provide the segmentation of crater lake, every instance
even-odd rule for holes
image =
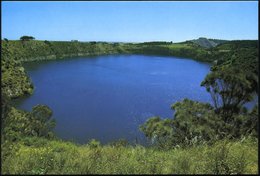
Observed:
[[[27,97],[17,100],[16,105],[18,108],[31,111],[32,107],[38,104],[43,104],[49,106],[53,111],[53,117],[57,123],[54,131],[57,136],[63,139],[81,143],[86,143],[91,139],[95,139],[101,141],[101,143],[108,143],[120,139],[125,139],[130,142],[136,142],[144,140],[144,136],[139,130],[139,125],[143,124],[148,118],[155,116],[159,116],[163,118],[173,118],[173,110],[171,110],[171,105],[186,98],[203,102],[211,102],[210,94],[206,92],[205,88],[199,85],[210,70],[210,64],[199,62],[188,58],[166,57],[138,55],[109,55],[103,56],[84,57],[50,61],[31,62],[23,64],[34,85],[34,90],[33,94]]]

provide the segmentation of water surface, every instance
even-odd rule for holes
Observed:
[[[143,123],[151,116],[160,116],[163,118],[173,118],[173,111],[169,108],[172,104],[185,98],[205,102],[210,102],[210,96],[200,84],[210,69],[210,64],[202,63],[193,60],[180,58],[136,55],[111,55],[109,56],[104,56],[81,58],[74,58],[55,61],[46,61],[27,63],[25,67],[35,87],[34,93],[29,97],[19,100],[17,107],[22,109],[29,110],[37,104],[44,104],[49,106],[53,111],[53,116],[57,122],[55,132],[60,138],[81,143],[85,143],[94,138],[104,143],[123,138],[131,142],[137,140],[142,140],[142,134],[138,131],[138,126]]]

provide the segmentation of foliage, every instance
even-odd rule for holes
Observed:
[[[206,141],[214,141],[222,137],[221,133],[219,131],[222,124],[215,114],[211,105],[207,103],[202,103],[194,101],[188,99],[184,99],[182,102],[178,102],[171,106],[173,110],[175,110],[174,118],[173,120],[174,122],[175,140],[177,144],[182,144],[189,145],[199,143]]]
[[[30,94],[33,92],[33,86],[30,79],[27,75],[24,69],[19,61],[16,61],[16,56],[14,56],[12,51],[10,49],[6,48],[3,46],[1,54],[1,74],[2,72],[1,83],[2,93],[6,96],[10,98],[15,98],[19,97],[23,95]]]
[[[21,110],[17,110],[17,109],[13,107],[9,107],[9,111],[5,114],[5,116],[2,120],[2,140],[4,141],[8,141],[12,142],[21,140],[23,137],[30,136],[44,137],[49,138],[53,138],[54,136],[52,132],[51,131],[55,126],[55,120],[51,118],[51,110],[46,106],[42,105],[38,105],[34,107],[32,112],[28,112]]]
[[[90,142],[88,144],[90,148],[96,148],[100,147],[100,142],[94,139],[90,140]]]
[[[1,64],[2,74],[2,89],[9,97],[14,98],[20,97],[33,92],[33,86],[30,80],[21,64],[25,62],[45,60],[62,59],[69,57],[87,56],[109,54],[143,54],[150,55],[173,56],[191,58],[201,61],[212,62],[216,61],[217,65],[212,67],[212,69],[221,68],[218,66],[225,67],[231,65],[240,66],[242,70],[249,71],[249,75],[254,72],[253,76],[249,76],[251,80],[255,80],[254,88],[257,89],[258,85],[258,64],[257,41],[231,41],[218,45],[214,48],[206,49],[194,43],[190,42],[175,43],[167,42],[149,42],[133,44],[134,43],[117,43],[117,44],[102,42],[70,42],[48,41],[42,41],[32,40],[24,42],[16,41],[8,41],[2,40],[1,56],[2,56]]]
[[[173,127],[173,122],[171,119],[167,119],[163,120],[159,118],[161,117],[151,117],[153,118],[149,118],[144,124],[140,126],[140,129],[145,135],[147,137],[152,141],[152,143],[156,145],[160,148],[172,148],[174,145]]]
[[[49,137],[54,135],[50,132],[54,127],[55,127],[56,123],[55,119],[51,119],[52,113],[51,109],[48,106],[44,105],[37,105],[32,108],[31,117],[32,115],[35,120],[35,122],[36,122],[34,126],[37,126],[37,128],[35,131],[37,132],[37,136],[44,136]]]
[[[175,146],[186,146],[201,143],[212,140],[213,141],[220,138],[220,133],[218,133],[219,128],[222,124],[218,119],[215,114],[211,105],[197,102],[186,99],[185,98],[182,102],[178,102],[173,105],[172,108],[175,112],[173,119],[165,119],[161,120],[159,117],[155,117],[148,119],[146,123],[141,126],[140,129],[148,138],[153,140],[161,148],[171,148]]]
[[[205,38],[201,37],[200,38],[195,40],[191,40],[190,42],[192,42],[201,46],[205,48],[211,48],[216,46],[220,44],[228,42],[227,40],[210,39]]]
[[[1,114],[1,120],[3,121],[7,115],[7,114],[10,110],[10,101],[9,97],[2,93],[4,92],[1,92],[1,93],[1,111],[2,109]],[[2,127],[1,128],[2,130]]]
[[[35,38],[31,36],[23,36],[19,38],[21,39],[19,40],[25,41],[34,40]]]
[[[4,174],[109,174],[175,174],[238,174],[249,173],[254,174],[258,173],[257,160],[257,142],[258,106],[248,113],[240,107],[251,98],[251,92],[258,92],[258,60],[257,41],[230,41],[225,43],[215,40],[218,45],[212,48],[206,49],[190,41],[181,43],[163,42],[149,42],[136,44],[128,43],[84,42],[69,42],[35,41],[33,37],[27,36],[21,41],[12,41],[2,40],[1,56],[2,82],[2,98],[1,102],[2,108],[1,144],[2,170]],[[221,98],[220,105],[214,109],[211,105],[186,99],[173,105],[171,109],[175,110],[174,119],[162,119],[158,117],[153,117],[140,127],[146,136],[151,140],[153,145],[148,147],[128,145],[127,141],[121,140],[102,147],[99,141],[93,140],[86,145],[79,145],[55,139],[52,131],[56,122],[51,118],[52,112],[46,105],[38,105],[33,108],[31,113],[13,108],[10,103],[11,99],[32,93],[33,86],[22,65],[23,62],[57,59],[62,59],[67,57],[109,54],[122,54],[141,54],[186,57],[201,61],[213,62],[212,71],[206,78],[203,84]],[[225,103],[224,111],[229,113],[228,118],[222,113],[215,113],[219,107],[222,111]],[[221,83],[225,85],[225,89],[220,88]],[[226,102],[231,102],[227,108]]]
[[[242,139],[244,140],[230,141],[223,140],[211,145],[199,145],[186,148],[180,148],[172,149],[167,151],[139,146],[133,147],[132,146],[116,148],[112,146],[103,146],[99,148],[93,148],[89,146],[78,146],[72,143],[67,142],[50,140],[46,141],[42,141],[42,145],[38,144],[34,146],[27,146],[22,141],[14,144],[15,148],[9,150],[3,149],[5,158],[2,164],[2,170],[3,174],[203,174],[255,174],[258,172],[257,143],[257,139],[249,138]],[[8,156],[4,152],[9,152]],[[42,139],[38,138],[39,142]]]
[[[150,41],[152,42],[147,42],[139,43],[139,45],[147,44],[150,45],[159,45],[172,44],[172,42],[160,41]]]
[[[163,149],[168,149],[173,148],[177,146],[183,146],[181,147],[190,146],[207,143],[210,144],[222,139],[234,139],[232,138],[238,139],[244,136],[250,135],[257,136],[258,112],[258,105],[250,112],[242,114],[236,114],[229,117],[228,120],[224,121],[224,117],[214,112],[214,108],[209,104],[206,104],[186,99],[185,98],[182,102],[178,102],[173,105],[172,108],[175,112],[173,119],[160,119],[160,117],[153,117],[148,119],[144,124],[140,126],[140,130],[144,133],[147,138],[150,139],[153,145]]]
[[[259,116],[259,112],[258,105],[255,105],[253,109],[252,109],[247,115],[241,116],[245,118],[241,119],[242,120],[237,123],[243,124],[240,126],[244,127],[239,129],[240,130],[240,134],[247,135],[251,135],[255,137],[258,137],[258,132],[259,130],[257,125],[259,124],[259,119],[258,121]]]
[[[225,138],[231,139],[234,138],[240,138],[247,135],[252,135],[257,136],[258,110],[258,105],[250,113],[242,106],[253,99],[258,89],[258,62],[257,43],[254,41],[231,41],[220,44],[216,47],[208,50],[209,55],[211,59],[215,59],[215,57],[220,57],[212,68],[212,72],[206,76],[201,85],[206,87],[207,91],[211,94],[213,102],[214,108],[210,105],[197,102],[185,99],[181,102],[175,103],[172,107],[175,111],[174,118],[161,120],[160,117],[152,117],[144,124],[140,128],[148,138],[152,140],[154,144],[162,148],[169,148],[180,145],[187,146],[199,143],[209,142],[211,143],[217,140]],[[183,45],[190,45],[189,41],[181,44]]]
[[[120,139],[109,143],[110,146],[117,147],[125,147],[129,146],[129,144],[127,140],[125,139]]]
[[[241,72],[237,69],[233,68],[234,69],[225,69],[211,72],[211,73],[207,75],[205,79],[202,83],[201,85],[205,87],[208,92],[210,92],[214,105],[216,114],[217,113],[219,113],[226,118],[223,120],[226,122],[228,118],[234,114],[238,114],[241,110],[244,104],[252,100],[254,95],[254,87],[253,87],[251,82],[247,79],[246,75]]]
[[[246,74],[251,72],[256,74],[257,76],[258,74],[258,41],[252,40],[253,41],[247,40],[243,40],[245,41],[230,41],[213,48],[210,50],[212,59],[213,60],[217,61],[216,65],[213,65],[212,70],[213,71],[219,69],[234,67],[238,68]]]
[[[44,43],[48,45],[51,45],[51,42],[47,40],[45,40]]]

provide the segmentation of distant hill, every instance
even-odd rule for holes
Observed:
[[[211,39],[207,39],[207,38],[200,37],[199,39],[191,40],[190,40],[186,42],[190,42],[200,45],[202,47],[207,48],[211,48],[216,46],[220,44],[222,44],[228,42],[228,40]]]

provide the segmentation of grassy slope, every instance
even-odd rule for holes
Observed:
[[[210,173],[218,174],[222,173],[229,174],[234,174],[245,173],[256,174],[258,161],[257,154],[257,140],[249,138],[243,141],[220,141],[212,146],[204,145],[186,148],[178,148],[166,151],[152,148],[147,148],[140,146],[128,146],[124,147],[120,146],[114,146],[84,145],[78,146],[72,143],[57,141],[50,141],[45,139],[35,138],[30,138],[25,142],[15,144],[13,150],[3,163],[3,173],[16,174],[93,174],[170,174],[205,174]]]

